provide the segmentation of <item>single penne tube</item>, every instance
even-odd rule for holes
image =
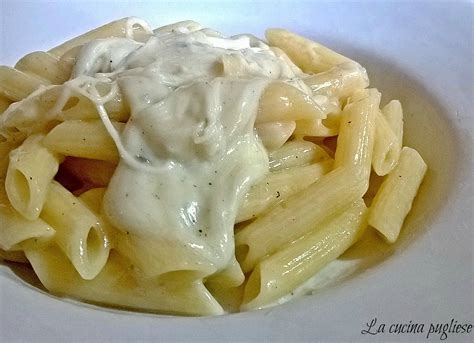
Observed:
[[[101,220],[79,199],[57,182],[50,183],[48,194],[41,214],[41,218],[52,226],[56,231],[55,240],[67,256],[83,279],[91,280],[103,269],[108,257],[110,248],[109,240],[101,224]]]
[[[11,205],[5,192],[1,186],[0,193],[0,248],[6,251],[22,249],[21,244],[31,240],[32,245],[37,245],[48,241],[55,235],[55,230],[47,223],[40,219],[30,220],[26,219],[17,212]]]
[[[269,122],[257,124],[255,126],[257,133],[263,144],[267,150],[272,151],[281,147],[290,137],[293,133],[296,125],[294,121],[276,121],[274,122]]]
[[[355,172],[353,168],[338,168],[325,175],[302,191],[291,196],[277,205],[244,228],[235,235],[236,255],[244,272],[248,272],[262,259],[266,256],[272,254],[283,246],[297,239],[328,218],[347,207],[366,192],[366,181],[354,176]]]
[[[0,66],[0,95],[14,102],[19,101],[25,98],[32,93],[42,85],[48,85],[49,81],[44,80],[25,73],[10,67]]]
[[[366,70],[357,63],[345,62],[331,68],[327,71],[312,75],[304,79],[304,82],[310,87],[314,94],[320,94],[328,96],[335,96],[340,99],[345,99],[358,89],[363,89],[369,86],[369,81]]]
[[[29,54],[20,59],[15,65],[15,69],[47,81],[52,84],[61,84],[68,80],[70,77],[73,65],[60,60],[56,57],[46,52],[38,51]]]
[[[307,119],[322,119],[326,118],[327,113],[309,96],[298,89],[284,82],[273,82],[267,86],[259,102],[259,108],[256,123],[261,123],[277,121],[289,121]]]
[[[286,53],[296,65],[306,73],[318,73],[326,71],[339,64],[349,62],[356,63],[348,58],[318,43],[283,29],[267,29],[265,35],[270,45],[278,47]]]
[[[325,150],[318,145],[308,141],[302,140],[294,140],[287,142],[280,148],[271,152],[269,155],[269,165],[270,171],[275,172],[283,169],[306,165],[306,164],[315,163],[330,159],[330,157]]]
[[[391,171],[381,185],[372,202],[369,215],[369,224],[373,227],[390,243],[394,243],[398,237],[405,218],[411,209],[416,194],[427,170],[427,166],[417,151],[408,147],[404,147],[401,152],[397,166]]]
[[[51,244],[48,248],[26,250],[25,253],[36,274],[45,288],[56,295],[67,296],[95,303],[153,312],[187,315],[216,315],[223,314],[223,309],[212,296],[200,280],[195,277],[192,272],[178,271],[164,275],[159,278],[145,279],[137,266],[125,257],[116,252],[112,251],[106,265],[94,279],[84,280],[77,272],[67,257],[56,244]]]
[[[59,155],[48,150],[42,143],[44,139],[44,135],[37,134],[28,137],[23,144],[9,153],[9,162],[5,182],[5,188],[12,206],[25,218],[32,220],[38,218],[42,209],[48,191],[48,187],[58,170],[59,164],[62,159]]]
[[[400,101],[396,100],[393,100],[383,107],[381,111],[383,116],[397,138],[397,142],[400,150],[401,150],[403,143],[403,112],[402,107]]]
[[[289,293],[316,274],[329,263],[337,258],[361,237],[367,226],[367,209],[363,200],[359,198],[351,206],[341,213],[335,215],[319,225],[315,226],[311,233],[277,251],[276,253],[261,261],[255,268],[246,284],[241,309],[244,310],[260,308]]]
[[[376,89],[365,90],[360,97],[355,101],[347,104],[344,108],[340,124],[339,133],[335,155],[335,167],[351,167],[355,168],[358,177],[364,179],[367,187],[370,174],[374,142],[375,140],[375,129],[376,117],[380,101],[380,94]]]
[[[63,155],[114,162],[118,162],[119,156],[115,143],[100,120],[82,121],[84,120],[69,120],[58,125],[49,132],[44,140],[44,145],[50,150]],[[118,131],[122,131],[125,124],[116,122],[112,124]]]
[[[397,137],[392,130],[390,126],[380,111],[377,111],[375,122],[375,138],[372,159],[372,166],[377,175],[382,176],[388,174],[395,166],[397,164],[401,149],[401,145]]]
[[[124,18],[109,23],[92,30],[70,40],[48,51],[52,55],[59,58],[65,53],[73,48],[84,44],[92,40],[105,38],[116,37],[138,38],[153,33],[146,23],[136,18]]]
[[[265,179],[251,187],[249,191],[244,197],[241,203],[236,220],[236,224],[256,217],[278,203],[285,200],[291,195],[301,191],[319,179],[323,175],[327,173],[332,169],[333,161],[329,159],[322,162],[316,163],[306,166],[296,167],[281,171],[269,173]]]

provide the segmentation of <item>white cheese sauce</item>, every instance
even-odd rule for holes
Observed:
[[[152,241],[179,246],[175,256],[167,256],[157,263],[188,259],[187,265],[204,265],[215,271],[224,269],[232,262],[234,255],[233,229],[237,210],[243,196],[253,184],[268,172],[268,156],[254,129],[259,100],[265,88],[272,79],[284,80],[298,86],[301,76],[294,73],[298,69],[286,60],[277,56],[267,45],[251,36],[243,35],[228,39],[191,21],[156,30],[144,44],[127,38],[114,38],[92,41],[83,47],[77,59],[72,78],[76,85],[97,97],[96,103],[102,119],[118,147],[121,159],[106,192],[103,207],[104,213],[115,227]],[[119,91],[130,108],[131,115],[123,133],[117,133],[110,124],[103,102]],[[227,75],[223,65],[224,56],[232,56],[242,64],[238,77]],[[111,85],[109,94],[104,98],[94,87],[95,81]],[[186,255],[181,247],[191,249],[192,253]]]

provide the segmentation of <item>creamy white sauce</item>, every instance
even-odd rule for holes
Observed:
[[[183,264],[208,270],[208,274],[225,268],[232,262],[234,254],[233,230],[236,213],[242,198],[249,188],[268,171],[268,155],[254,131],[259,99],[270,79],[295,80],[294,66],[276,56],[264,43],[246,35],[226,39],[214,31],[203,29],[196,23],[187,22],[156,31],[145,44],[122,38],[100,40],[89,43],[82,49],[73,72],[73,78],[90,76],[116,85],[130,107],[131,115],[124,131],[120,136],[108,125],[122,157],[104,197],[104,211],[111,223],[118,228],[159,243],[179,246],[175,256],[166,256],[166,261],[155,261],[163,264],[164,272],[173,269],[169,262],[179,258]],[[224,74],[222,59],[230,55],[242,62],[244,72],[233,78]],[[99,105],[105,125],[108,121],[103,106]],[[193,251],[183,254],[182,246]]]
[[[65,83],[64,92],[51,113],[59,112],[72,91],[79,92],[94,101],[104,124],[117,145],[121,158],[104,197],[103,211],[114,227],[151,241],[159,249],[163,245],[180,247],[176,249],[166,249],[167,253],[163,260],[153,262],[163,265],[163,273],[173,270],[173,261],[180,260],[179,264],[206,271],[204,276],[226,268],[234,259],[233,229],[236,213],[243,196],[251,186],[268,172],[268,156],[254,130],[259,100],[266,86],[273,80],[284,80],[311,95],[311,91],[305,86],[298,68],[288,60],[276,55],[265,43],[248,34],[227,38],[194,22],[184,22],[157,29],[147,39],[115,38],[95,40],[85,45],[78,55],[71,80]],[[103,104],[121,93],[130,108],[131,115],[123,133],[115,132]],[[239,64],[238,74],[228,74],[222,61],[229,57]]]

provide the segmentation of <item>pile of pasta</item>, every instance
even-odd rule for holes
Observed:
[[[68,99],[62,108],[56,108],[62,84],[68,80],[80,47],[90,40],[111,37],[145,37],[150,31],[143,25],[131,25],[128,18],[110,23],[45,52],[34,52],[22,58],[13,68],[0,66],[0,114],[8,110],[0,119],[0,255],[4,260],[30,264],[44,286],[53,293],[81,299],[90,302],[154,312],[199,315],[221,314],[234,303],[234,309],[247,310],[265,307],[293,291],[354,244],[369,226],[375,228],[389,244],[396,241],[427,169],[426,165],[416,150],[403,146],[403,117],[401,103],[395,99],[380,107],[381,93],[370,87],[365,70],[355,62],[317,43],[285,30],[269,29],[266,33],[267,42],[278,55],[291,60],[308,76],[304,81],[315,97],[329,99],[333,107],[328,115],[322,115],[282,83],[272,84],[263,94],[255,127],[269,153],[269,172],[265,179],[251,187],[240,207],[235,225],[235,252],[238,263],[227,270],[204,279],[189,272],[179,270],[160,275],[147,272],[153,268],[153,246],[111,226],[101,212],[102,197],[120,157],[95,108],[86,97],[76,94]],[[110,118],[118,131],[122,130],[129,117],[128,109],[120,99],[110,99],[106,106]],[[371,173],[384,178],[373,199],[367,194]]]

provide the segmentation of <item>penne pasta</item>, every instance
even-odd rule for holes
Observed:
[[[48,194],[41,214],[41,218],[52,226],[56,231],[55,240],[64,252],[82,278],[88,280],[92,279],[98,275],[106,263],[110,251],[109,241],[100,219],[76,197],[57,182],[50,183]]]
[[[330,137],[338,135],[341,113],[330,113],[326,119],[297,120],[294,134],[297,137],[304,137],[308,136],[319,137]]]
[[[337,65],[348,62],[353,63],[357,63],[341,55],[318,43],[305,38],[289,31],[281,29],[267,29],[265,35],[268,41],[271,46],[275,46],[283,50],[302,71],[309,74],[314,73],[318,73],[326,71]]]
[[[274,172],[288,168],[306,165],[311,163],[315,163],[330,159],[330,157],[325,150],[318,145],[308,141],[300,140],[287,141],[281,148],[280,148],[271,152],[269,155],[269,165],[270,171]]]
[[[401,149],[401,145],[397,137],[384,117],[379,111],[376,116],[375,121],[375,138],[372,159],[372,166],[374,171],[380,176],[388,174],[395,166],[397,164]]]
[[[45,249],[27,250],[26,255],[43,285],[50,291],[59,295],[67,295],[96,303],[155,312],[157,311],[174,314],[203,315],[215,315],[223,313],[222,307],[214,300],[200,280],[196,280],[194,275],[184,272],[178,272],[164,276],[160,279],[143,279],[141,273],[134,264],[116,252],[112,251],[108,262],[99,274],[93,280],[85,280],[81,277],[61,250],[54,244]]]
[[[43,144],[44,135],[32,135],[25,140],[22,145],[9,153],[9,162],[5,182],[5,188],[12,206],[25,218],[31,220],[38,218],[43,207],[49,185],[52,181],[58,169],[61,157],[47,149]]]
[[[94,213],[99,214],[101,213],[101,208],[103,199],[106,189],[107,188],[102,187],[100,188],[94,188],[87,191],[81,194],[79,197],[89,209],[93,211]]]
[[[118,252],[129,259],[141,269],[145,277],[152,278],[177,270],[193,270],[204,275],[210,275],[215,273],[216,269],[211,266],[206,266],[203,258],[183,245],[173,245],[151,236],[147,237],[142,237],[133,234],[128,231],[124,232],[114,228],[107,222],[103,223],[106,232],[111,232],[112,240],[110,243]],[[101,213],[101,208],[105,192],[105,188],[95,188],[84,193],[79,197],[94,213]],[[177,262],[173,256],[176,253],[176,249],[181,257]]]
[[[55,234],[55,230],[48,224],[41,219],[29,220],[20,215],[10,204],[6,192],[0,188],[0,249],[5,251],[20,250],[25,246],[21,246],[28,242],[30,246],[38,246],[50,240]]]
[[[369,224],[373,227],[390,243],[394,243],[398,237],[404,220],[411,208],[419,187],[427,170],[427,166],[417,151],[408,147],[404,147],[401,152],[397,166],[391,171],[383,182],[375,196],[370,207]]]
[[[401,150],[403,142],[403,112],[402,107],[400,101],[396,100],[392,100],[386,105],[382,109],[382,115],[385,119],[397,139],[398,149]]]
[[[346,105],[343,111],[335,155],[335,168],[340,167],[355,168],[357,175],[355,176],[365,180],[367,190],[371,168],[373,149],[375,137],[375,122],[381,95],[374,89],[372,89],[362,92],[360,98]]]
[[[45,288],[52,293],[94,303],[153,312],[193,315],[213,315],[261,308],[288,300],[287,294],[304,289],[313,276],[356,242],[370,224],[392,244],[397,238],[427,168],[417,151],[403,146],[403,115],[400,103],[395,99],[380,110],[381,93],[370,87],[366,70],[354,61],[318,43],[280,28],[266,31],[267,42],[248,34],[227,37],[190,20],[151,30],[147,23],[137,18],[124,18],[97,28],[47,51],[32,52],[19,60],[14,68],[0,66],[0,260],[29,263]]]
[[[242,306],[243,310],[260,308],[289,293],[314,275],[329,263],[338,257],[359,239],[367,226],[367,209],[362,199],[358,199],[345,211],[332,217],[314,228],[311,232],[265,259],[258,264],[250,276],[245,288]]]
[[[50,83],[45,80],[26,74],[16,69],[4,66],[0,66],[0,96],[5,97],[11,101],[18,101],[25,98],[32,93],[42,85],[47,85]]]
[[[236,234],[235,238],[236,246],[236,255],[244,272],[248,272],[264,257],[275,252],[287,243],[296,240],[314,227],[334,214],[346,208],[354,201],[366,192],[366,181],[353,176],[355,172],[350,168],[338,168],[325,175],[302,191],[293,195],[247,226]]]
[[[233,257],[232,261],[227,268],[209,277],[206,281],[206,287],[212,286],[219,287],[227,289],[240,286],[245,281],[245,277],[243,273],[237,260]]]
[[[118,152],[114,142],[100,120],[91,121],[71,120],[62,123],[58,125],[50,131],[44,140],[44,145],[50,150],[63,155],[99,160],[107,161],[116,163],[119,158]],[[120,123],[114,123],[115,129],[119,131],[123,130],[124,124]]]
[[[276,204],[286,199],[293,194],[301,191],[319,179],[323,175],[327,173],[332,169],[333,161],[329,159],[324,161],[306,166],[292,168],[287,170],[271,173],[262,181],[254,185],[246,195],[241,203],[236,220],[236,223],[255,218]]]
[[[256,119],[256,123],[263,123],[277,121],[288,121],[308,119],[322,119],[326,118],[327,114],[313,99],[298,89],[284,82],[275,82],[268,85],[259,101],[259,111]]]
[[[146,23],[141,20],[133,18],[124,18],[104,25],[72,39],[48,51],[52,55],[58,58],[75,47],[80,46],[94,39],[100,39],[113,37],[142,38],[151,34],[151,30]]]
[[[259,137],[267,150],[272,151],[281,147],[290,137],[293,133],[296,125],[294,121],[283,121],[279,122],[272,122],[256,124],[255,127]]]
[[[61,61],[56,57],[46,52],[38,51],[29,54],[20,59],[15,66],[16,69],[25,73],[44,80],[52,84],[58,85],[63,83],[68,80],[71,74],[72,64]]]
[[[359,64],[350,62],[344,62],[333,67],[329,70],[312,75],[304,79],[305,84],[309,86],[314,94],[319,94],[336,97],[344,100],[359,89],[363,89],[369,86],[369,80],[365,69],[360,66]]]

